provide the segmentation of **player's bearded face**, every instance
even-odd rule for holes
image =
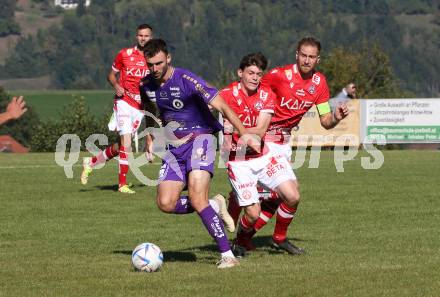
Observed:
[[[147,64],[150,72],[153,76],[155,80],[159,80],[163,79],[167,72],[169,67],[170,60],[170,56],[165,54],[164,52],[159,52],[159,53],[152,57],[147,59]]]
[[[153,35],[151,30],[149,29],[142,29],[137,31],[136,40],[137,38],[138,47],[141,48],[151,39]]]
[[[247,67],[243,70],[239,69],[238,73],[242,87],[244,87],[248,93],[252,93],[256,91],[260,83],[263,73],[262,69],[254,65],[252,65]]]
[[[307,74],[314,70],[319,61],[319,54],[318,49],[316,46],[310,45],[303,45],[301,47],[297,53],[297,63],[302,73]]]

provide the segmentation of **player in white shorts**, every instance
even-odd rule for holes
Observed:
[[[253,235],[253,225],[260,215],[259,194],[257,188],[258,183],[269,189],[278,192],[282,198],[292,204],[297,198],[295,188],[295,176],[289,162],[282,154],[272,153],[266,143],[262,142],[261,153],[245,149],[241,144],[237,133],[229,129],[230,125],[225,120],[225,133],[222,151],[223,158],[227,157],[229,161],[227,162],[229,179],[236,194],[237,202],[244,210],[244,214],[240,219],[237,235],[234,246],[240,249],[242,241]],[[264,88],[259,84],[267,65],[267,60],[261,53],[247,55],[242,58],[238,71],[240,82],[234,82],[221,91],[221,95],[242,121],[250,133],[255,133],[263,139],[272,117],[274,105],[274,93],[268,88]],[[238,251],[237,256],[242,255]]]
[[[115,90],[114,111],[108,126],[111,131],[117,131],[120,136],[119,143],[113,143],[106,148],[97,155],[91,158],[84,158],[83,166],[84,166],[81,176],[81,183],[85,185],[88,181],[90,175],[94,167],[110,160],[119,155],[118,191],[127,194],[132,194],[136,192],[131,189],[127,183],[126,176],[129,170],[128,156],[131,150],[132,137],[138,129],[143,117],[143,112],[144,106],[142,105],[139,88],[140,80],[148,74],[149,72],[143,52],[143,47],[152,37],[152,27],[147,24],[138,25],[136,37],[137,41],[137,46],[121,49],[116,56],[112,65],[112,68],[108,75],[108,81]]]

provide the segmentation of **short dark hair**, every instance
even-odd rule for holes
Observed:
[[[141,24],[137,27],[137,31],[145,29],[150,29],[152,32],[153,30],[152,26],[148,25],[150,24],[143,23],[145,24]]]
[[[252,53],[245,56],[242,59],[239,66],[239,69],[243,70],[247,67],[254,65],[261,69],[261,70],[265,71],[268,63],[266,57],[260,52],[256,52],[258,53]]]
[[[298,42],[297,49],[298,52],[302,46],[305,45],[309,45],[317,47],[318,51],[319,54],[321,50],[321,44],[319,40],[314,37],[310,36],[308,36],[303,38]]]
[[[160,52],[162,52],[168,55],[168,50],[166,42],[162,39],[150,39],[145,45],[143,49],[144,55],[146,58],[150,58],[155,56],[156,55]]]

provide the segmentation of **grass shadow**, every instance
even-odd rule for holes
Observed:
[[[164,261],[171,262],[196,262],[197,258],[195,254],[191,252],[181,251],[165,251],[164,253],[163,251]],[[129,250],[116,250],[112,252],[114,254],[131,255],[133,251]]]

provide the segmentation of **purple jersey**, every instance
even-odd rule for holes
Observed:
[[[141,94],[144,99],[155,102],[160,112],[160,116],[164,126],[173,121],[179,123],[179,128],[174,132],[177,138],[182,138],[192,133],[194,137],[201,134],[211,134],[222,130],[222,126],[210,112],[208,105],[213,98],[218,94],[218,90],[208,85],[204,80],[187,70],[179,68],[174,68],[170,77],[162,86],[158,86],[150,76],[146,76],[142,81],[141,86]]]

